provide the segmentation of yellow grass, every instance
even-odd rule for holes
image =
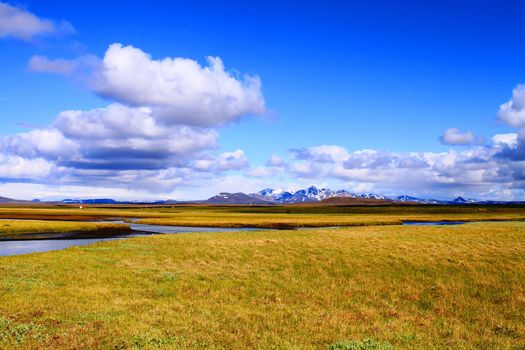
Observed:
[[[158,348],[189,349],[324,349],[337,341],[359,341],[368,338],[402,349],[524,349],[525,343],[525,222],[472,224],[442,227],[373,226],[295,231],[270,231],[167,235],[134,238],[52,252],[0,258],[0,348],[13,349],[154,349]]]
[[[371,225],[396,225],[404,221],[436,221],[440,220],[455,221],[510,220],[525,220],[525,206],[412,206],[354,207],[276,206],[259,207],[241,206],[174,206],[170,208],[140,207],[122,208],[90,207],[86,209],[78,209],[78,207],[51,207],[47,208],[9,207],[0,207],[0,218],[24,218],[54,220],[85,220],[119,218],[139,218],[141,223],[160,225],[236,227],[259,227],[264,228],[287,227],[315,227],[338,226]]]
[[[126,227],[127,225],[104,224],[100,223],[84,222],[58,221],[25,220],[0,220],[0,237],[4,236],[21,235],[31,233],[69,232],[72,231],[93,231],[101,229]]]

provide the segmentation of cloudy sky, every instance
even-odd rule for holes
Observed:
[[[460,195],[483,199],[525,200],[525,56],[523,16],[525,5],[520,1],[344,1],[240,1],[207,2],[151,1],[146,3],[113,1],[70,2],[61,0],[0,2],[0,197],[55,199],[67,197],[110,197],[120,199],[203,199],[222,191],[256,191],[266,187],[294,189],[310,185],[360,192],[412,195],[445,199]]]

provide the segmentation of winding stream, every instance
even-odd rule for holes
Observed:
[[[74,238],[75,233],[66,233],[48,234],[50,239],[0,241],[0,256],[6,256],[42,252],[65,249],[69,247],[89,245],[98,242],[124,239],[132,237],[143,236],[155,234],[175,234],[184,233],[242,231],[257,230],[254,228],[230,228],[208,227],[167,226],[150,225],[131,223],[125,223],[129,225],[132,231],[126,234],[118,235],[113,237],[95,238]],[[109,223],[122,224],[126,222],[122,221],[102,221],[102,223]]]
[[[42,239],[42,234],[34,234],[40,236],[40,239],[0,241],[0,256],[6,256],[42,252],[65,249],[69,247],[89,245],[98,242],[124,239],[132,237],[156,234],[173,234],[188,233],[211,232],[223,232],[261,230],[258,228],[239,228],[205,227],[171,226],[150,225],[134,223],[133,221],[139,219],[133,219],[132,222],[116,221],[98,221],[102,223],[117,224],[128,224],[132,230],[127,233],[110,237],[92,238],[75,238],[76,232],[49,234],[44,234],[44,236],[49,236],[49,239]],[[415,225],[429,226],[458,225],[467,223],[463,221],[433,221],[429,222],[413,221],[405,221],[401,224],[410,226]]]
[[[420,221],[403,221],[403,225],[412,226],[436,226],[455,225],[459,225],[467,223],[464,221],[430,221],[426,222]]]

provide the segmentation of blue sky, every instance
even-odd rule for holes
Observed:
[[[525,178],[521,83],[525,83],[522,15],[525,5],[518,1],[373,1],[286,1],[236,1],[187,3],[174,1],[122,2],[95,1],[73,5],[66,1],[0,2],[0,76],[0,149],[5,166],[0,169],[0,194],[22,197],[59,197],[70,193],[80,197],[89,190],[93,194],[127,198],[202,198],[220,191],[254,191],[267,186],[298,188],[307,184],[389,194],[404,193],[445,198],[462,195],[484,198],[523,199]],[[260,99],[242,102],[241,112],[227,116],[216,115],[225,109],[209,111],[217,118],[205,126],[181,116],[180,108],[194,112],[195,105],[168,102],[170,121],[161,118],[154,96],[145,102],[140,91],[117,91],[113,81],[93,82],[109,72],[99,73],[109,47],[116,42],[149,55],[151,61],[182,57],[195,61],[204,69],[208,56],[220,57],[230,78],[242,82],[245,75],[260,79]],[[70,135],[65,137],[80,147],[76,154],[58,154],[56,150],[42,150],[41,132],[23,136],[36,130],[51,130],[65,136],[65,131],[56,126],[57,115],[66,110],[89,111],[116,103],[132,108],[154,108],[151,117],[162,126],[193,129],[201,137],[215,132],[215,139],[179,154],[171,148],[154,153],[162,161],[145,167],[112,169],[95,167],[104,160],[111,163],[115,153],[127,154],[126,164],[144,150],[124,131],[120,138],[113,135],[112,153]],[[26,26],[37,26],[29,34],[14,25],[12,13],[27,15],[45,24],[27,21]],[[399,171],[400,159],[416,159],[427,165]],[[269,164],[272,155],[283,159],[277,167]],[[426,180],[419,183],[407,180],[407,173]],[[138,79],[130,84],[140,87],[149,83]],[[75,119],[79,125],[89,117],[82,114]],[[510,112],[499,107],[510,102]],[[64,65],[76,67],[64,74]],[[264,100],[264,110],[254,105]],[[169,101],[184,97],[167,95]],[[25,166],[33,170],[11,171]],[[102,154],[107,158],[95,158],[93,153]],[[43,59],[30,65],[35,56]],[[148,183],[139,189],[136,183]],[[227,158],[231,164],[220,163]]]

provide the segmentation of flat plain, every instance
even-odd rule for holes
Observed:
[[[435,206],[427,205],[365,206],[326,206],[304,205],[267,206],[204,205],[200,206],[190,205],[162,206],[93,206],[86,209],[80,209],[76,206],[47,206],[43,205],[31,207],[21,205],[19,206],[0,206],[0,219],[25,219],[49,221],[71,221],[76,222],[119,219],[127,220],[134,219],[140,223],[163,225],[224,227],[292,228],[301,227],[352,226],[369,225],[398,225],[405,221],[502,221],[525,220],[525,205],[481,206]]]
[[[427,207],[423,206],[379,207],[190,207],[176,206],[172,208],[42,208],[2,207],[0,217],[25,218],[30,215],[52,225],[58,220],[86,220],[114,218],[139,218],[149,223],[202,226],[313,227],[305,230],[267,230],[240,232],[161,235],[138,237],[44,253],[0,257],[0,349],[25,349],[187,349],[200,348],[223,349],[431,349],[525,349],[525,225],[524,207]],[[450,226],[401,226],[403,220],[429,221],[436,220],[501,220]],[[80,221],[68,221],[73,225],[85,225]]]

